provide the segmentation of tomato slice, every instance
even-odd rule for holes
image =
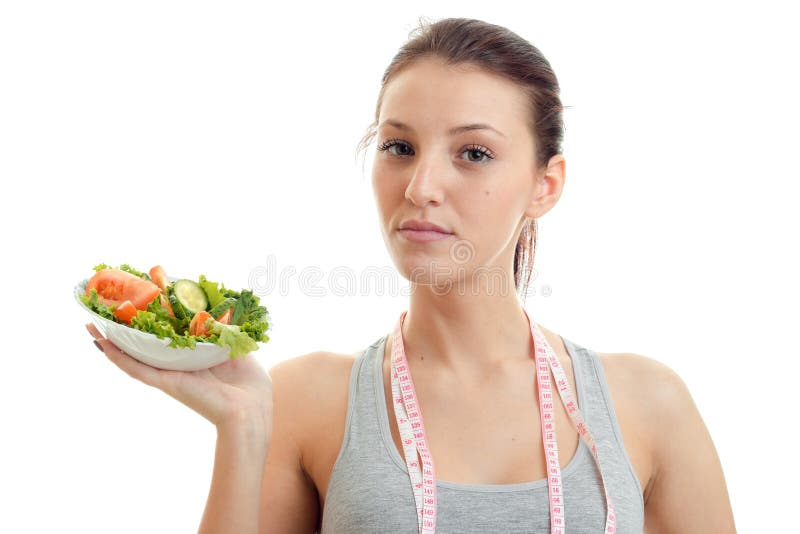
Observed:
[[[113,313],[120,320],[128,324],[131,324],[131,319],[137,315],[138,309],[134,306],[130,300],[126,300],[117,306]]]
[[[165,270],[159,264],[150,269],[149,274],[153,283],[154,283],[164,292],[170,283],[170,281],[166,274]]]
[[[228,325],[230,324],[231,319],[233,311],[233,308],[230,308],[224,312],[217,320],[219,322]]]
[[[196,336],[204,336],[208,334],[208,330],[205,323],[208,319],[213,317],[206,311],[201,311],[196,313],[192,319],[189,326],[189,334]]]
[[[126,301],[130,301],[137,310],[146,310],[148,303],[152,302],[161,291],[157,285],[127,272],[116,269],[100,269],[88,281],[85,294],[90,295],[92,288],[97,291],[100,301],[107,306],[120,305]]]

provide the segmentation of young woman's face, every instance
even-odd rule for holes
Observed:
[[[439,60],[425,59],[398,73],[386,86],[378,120],[377,142],[372,179],[384,239],[394,262],[402,275],[413,282],[451,287],[453,281],[465,279],[468,283],[480,274],[493,279],[503,276],[513,292],[513,259],[518,235],[526,217],[539,216],[530,207],[539,187],[536,177],[535,144],[527,125],[528,114],[524,92],[511,82],[492,74],[465,66],[449,67]],[[434,241],[420,242],[421,235],[399,229],[409,219],[431,222],[451,233]],[[482,128],[451,132],[453,128],[476,123],[487,125],[496,130]]]

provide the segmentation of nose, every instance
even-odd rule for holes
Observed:
[[[405,191],[405,198],[412,202],[415,206],[424,206],[430,203],[440,205],[443,201],[445,196],[444,185],[444,180],[447,170],[444,165],[439,165],[433,157],[427,160],[420,159],[418,164],[414,167],[411,179],[408,184]]]

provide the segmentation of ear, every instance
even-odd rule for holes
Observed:
[[[549,211],[556,203],[560,197],[562,192],[565,180],[565,159],[562,154],[557,154],[551,157],[546,168],[542,170],[535,170],[534,177],[535,182],[532,192],[532,196],[525,213],[526,217],[535,219],[540,217]]]

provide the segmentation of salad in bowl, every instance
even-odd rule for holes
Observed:
[[[124,264],[116,268],[101,264],[94,268],[94,275],[75,286],[74,295],[79,304],[89,312],[93,322],[104,335],[124,352],[144,363],[162,369],[191,371],[210,368],[230,358],[238,358],[256,350],[270,339],[267,333],[271,327],[271,321],[267,308],[261,305],[259,297],[249,290],[234,291],[219,283],[210,281],[201,274],[197,279],[181,278],[169,278],[162,266],[154,266],[147,274]]]

